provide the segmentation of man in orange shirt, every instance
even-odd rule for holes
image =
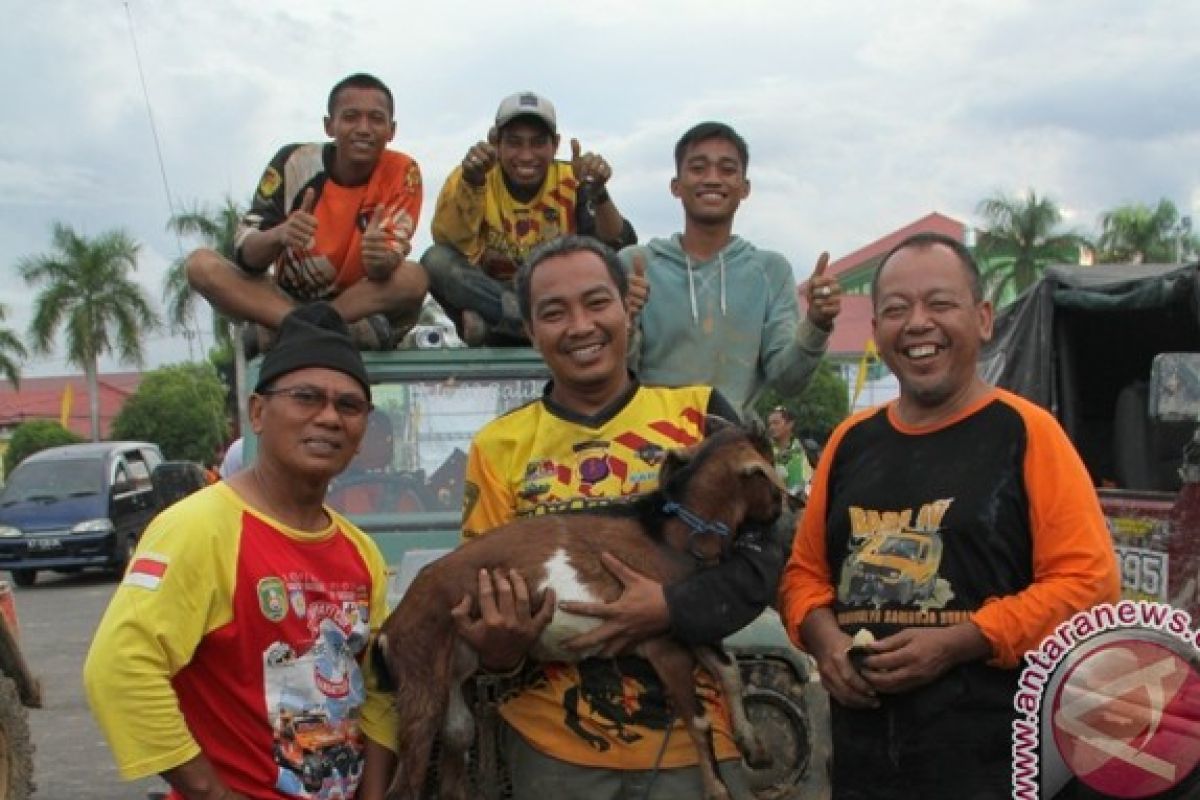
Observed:
[[[1118,599],[1119,583],[1116,561],[1099,503],[1085,468],[1057,421],[1034,403],[984,383],[976,372],[978,349],[992,332],[992,308],[983,298],[977,265],[961,242],[940,235],[918,234],[897,245],[882,261],[872,285],[875,337],[881,356],[900,381],[898,401],[852,416],[834,432],[821,458],[781,587],[780,605],[790,636],[815,657],[832,701],[834,798],[1003,798],[1011,795],[1013,703],[1021,656],[1077,611]],[[860,662],[851,658],[852,635],[862,628],[874,635]]]
[[[386,148],[395,133],[393,96],[387,86],[373,76],[356,73],[337,83],[330,92],[324,125],[331,142],[287,145],[276,154],[262,176],[250,210],[236,236],[236,265],[209,249],[198,250],[188,257],[187,274],[190,285],[224,315],[259,323],[258,347],[269,344],[282,319],[298,304],[320,299],[329,301],[350,326],[356,343],[363,349],[391,349],[415,321],[428,286],[424,272],[417,263],[405,261],[421,209],[422,186],[419,168],[409,156]]]

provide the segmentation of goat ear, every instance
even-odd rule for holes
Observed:
[[[660,486],[665,486],[673,473],[683,468],[691,461],[692,455],[691,450],[683,449],[675,449],[667,451],[659,473],[659,482]]]
[[[771,464],[770,466],[760,459],[751,459],[743,464],[739,471],[742,476],[749,477],[759,474],[766,478],[778,488],[786,493],[786,489],[778,473]]]

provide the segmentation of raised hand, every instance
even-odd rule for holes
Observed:
[[[312,213],[315,207],[316,195],[314,188],[310,187],[305,190],[300,207],[291,213],[280,227],[281,244],[285,247],[297,251],[303,251],[311,249],[315,244],[315,236],[317,228],[317,219]]]
[[[577,180],[596,189],[602,189],[612,174],[611,168],[604,158],[597,154],[590,152],[583,153],[580,143],[577,139],[571,139],[571,164],[573,173]]]
[[[829,253],[821,252],[810,279],[797,288],[801,299],[806,299],[808,308],[807,314],[812,323],[823,330],[830,331],[841,309],[840,298],[842,291],[835,277],[826,277],[825,272],[829,262]]]
[[[381,204],[376,206],[362,236],[362,263],[366,276],[373,280],[386,280],[400,263],[405,254],[399,240],[393,231],[385,227],[385,207]]]
[[[627,308],[628,317],[631,323],[640,312],[648,300],[651,286],[646,278],[646,267],[644,255],[639,251],[635,251],[632,257],[632,269],[628,279]]]
[[[474,186],[482,186],[488,172],[498,162],[498,155],[495,145],[489,141],[479,141],[469,149],[462,162],[462,174],[465,181]]]

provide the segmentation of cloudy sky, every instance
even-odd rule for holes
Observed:
[[[750,141],[753,193],[738,215],[738,233],[789,256],[802,278],[822,248],[839,257],[933,210],[973,223],[980,198],[1033,188],[1061,203],[1071,228],[1092,233],[1101,212],[1121,203],[1168,198],[1200,220],[1200,47],[1200,3],[1107,0],[907,2],[642,0],[514,5],[441,0],[436,3],[119,0],[0,1],[8,11],[0,37],[0,65],[7,85],[0,117],[0,236],[9,280],[0,281],[0,297],[13,330],[27,329],[33,295],[14,274],[19,257],[46,251],[55,219],[91,236],[122,226],[143,245],[137,278],[158,304],[166,265],[197,243],[178,240],[164,228],[172,206],[178,208],[232,198],[245,204],[268,158],[282,143],[319,139],[327,89],[347,73],[367,70],[386,80],[397,95],[397,147],[418,159],[426,181],[426,208],[416,248],[425,247],[435,194],[468,145],[482,137],[501,97],[532,88],[557,103],[561,133],[606,156],[615,168],[610,193],[644,238],[680,229],[680,209],[667,192],[673,142],[691,124],[711,117],[732,123]],[[188,358],[187,343],[162,333],[149,342],[150,366]],[[136,38],[164,159],[160,170],[138,72],[131,29]],[[55,355],[26,365],[26,374],[63,374],[75,370]]]

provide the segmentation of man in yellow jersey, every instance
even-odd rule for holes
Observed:
[[[518,688],[506,694],[499,710],[506,726],[502,735],[516,800],[616,798],[678,799],[701,797],[702,787],[692,741],[670,709],[657,676],[644,659],[622,655],[630,642],[668,631],[686,643],[716,642],[753,620],[773,598],[783,560],[782,549],[769,531],[742,530],[729,560],[666,588],[611,558],[608,565],[626,586],[623,596],[610,606],[570,605],[564,609],[601,616],[604,623],[574,643],[582,648],[601,644],[601,656],[576,665],[542,664],[522,669],[523,655],[553,610],[530,608],[528,589],[518,575],[481,575],[479,619],[472,618],[467,603],[454,609],[459,630],[476,648],[487,671],[512,674]],[[516,284],[521,310],[534,346],[541,352],[553,376],[542,398],[495,419],[476,434],[468,458],[463,536],[475,537],[518,517],[612,504],[654,491],[664,452],[702,440],[709,413],[736,420],[734,408],[712,387],[695,385],[671,388],[642,385],[625,367],[628,331],[625,299],[628,278],[613,251],[592,239],[571,236],[542,245],[519,271]],[[712,677],[698,669],[695,689],[713,726],[713,739],[723,778],[737,799],[750,797],[730,733],[725,699]]]
[[[364,653],[387,613],[385,563],[371,539],[323,503],[330,480],[347,466],[362,440],[372,402],[366,370],[344,322],[328,303],[315,301],[283,319],[277,344],[265,357],[248,413],[260,447],[251,466],[177,503],[155,519],[143,535],[135,557],[98,628],[83,671],[89,701],[125,779],[137,779],[158,773],[172,786],[171,800],[280,800],[297,797],[337,797],[381,800],[393,765],[398,729],[389,696],[378,691]]]
[[[604,157],[583,150],[578,140],[571,140],[571,161],[554,160],[560,143],[554,106],[545,98],[531,92],[520,92],[502,100],[487,139],[470,147],[461,164],[451,172],[438,198],[432,224],[433,245],[420,260],[428,273],[430,292],[454,320],[467,344],[520,344],[527,341],[512,284],[513,276],[535,245],[572,233],[592,236],[617,249],[636,242],[636,235],[611,198],[607,186],[613,171]]]
[[[421,209],[423,188],[418,164],[406,154],[387,148],[395,133],[393,93],[377,77],[359,73],[339,81],[330,92],[324,126],[330,142],[289,144],[280,149],[266,168],[236,236],[235,264],[209,248],[197,250],[187,258],[187,275],[190,285],[226,316],[259,324],[251,352],[268,347],[282,318],[299,303],[327,299],[351,326],[353,337],[362,349],[390,349],[416,320],[428,286],[423,269],[406,258]]]

